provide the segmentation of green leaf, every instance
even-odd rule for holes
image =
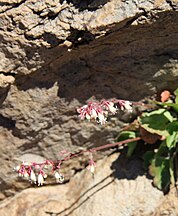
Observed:
[[[169,149],[176,147],[176,144],[178,140],[178,133],[176,132],[174,132],[166,138],[166,144]]]
[[[170,183],[171,174],[170,173],[170,159],[162,157],[155,157],[157,158],[153,159],[149,168],[150,175],[154,176],[153,177],[153,184],[158,188],[161,190],[166,191],[168,190]]]
[[[177,105],[178,103],[178,88],[174,91],[175,97],[176,95],[175,102]]]
[[[132,143],[128,143],[128,146],[127,157],[130,157],[133,153],[136,147],[137,143],[138,142],[130,142]]]
[[[178,121],[172,121],[174,122],[169,123],[167,127],[168,128],[166,128],[170,135],[166,138],[166,144],[169,149],[176,147],[176,143],[178,142]]]
[[[122,131],[119,136],[117,140],[118,142],[124,140],[134,138],[136,137],[136,133],[133,131]],[[133,153],[136,147],[137,142],[136,141],[128,143],[128,146],[127,157],[130,157]]]
[[[162,106],[172,107],[175,111],[178,112],[178,101],[176,103],[168,103],[167,101],[166,103],[162,103],[162,102],[155,102],[157,104]],[[178,98],[177,99],[178,100]],[[178,96],[177,96],[178,97]]]
[[[174,121],[170,123],[167,125],[166,131],[167,129],[170,134],[174,133],[172,132],[178,132],[178,121]]]
[[[169,161],[170,170],[169,168],[170,172],[170,182],[174,185],[175,184],[174,171],[174,157],[171,157]]]
[[[138,120],[143,128],[147,130],[149,132],[154,134],[158,134],[158,135],[167,137],[169,134],[166,129],[168,123],[169,123],[173,121],[173,118],[170,112],[165,109],[160,109],[153,111],[148,113],[148,112],[143,113],[141,117],[138,118]]]
[[[148,168],[151,163],[151,162],[153,159],[155,155],[156,154],[152,151],[148,151],[144,154],[143,158],[144,160],[144,164],[143,164],[145,169],[149,169]]]
[[[163,156],[168,155],[168,149],[166,144],[166,140],[165,140],[163,141],[162,141],[160,145],[156,154],[157,158],[159,156],[165,155]]]

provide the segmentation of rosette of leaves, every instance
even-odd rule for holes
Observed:
[[[144,156],[144,167],[148,169],[150,174],[153,178],[153,183],[156,187],[165,192],[168,192],[171,184],[175,185],[177,168],[178,139],[178,88],[174,93],[174,97],[166,102],[154,102],[158,105],[158,109],[153,111],[147,112],[143,112],[141,116],[137,119],[139,124],[139,128],[135,131],[123,131],[118,139],[119,141],[123,139],[134,138],[139,135],[145,143],[151,144],[158,143],[157,148],[151,151],[147,151]],[[133,152],[136,146],[136,142],[128,144],[128,152],[127,156],[130,156]]]

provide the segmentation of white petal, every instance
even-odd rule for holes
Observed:
[[[38,178],[38,186],[43,185],[44,181],[44,179],[41,173],[40,175],[39,173]]]
[[[99,113],[98,112],[99,123],[104,124],[106,123],[106,119],[103,114]]]
[[[32,170],[30,174],[30,177],[31,181],[36,182],[36,176],[33,170]]]
[[[98,117],[97,113],[95,109],[92,109],[91,113],[91,117],[95,119]]]

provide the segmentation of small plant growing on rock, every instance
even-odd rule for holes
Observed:
[[[146,112],[141,115],[138,119],[142,128],[150,133],[150,135],[158,137],[158,142],[159,146],[153,151],[149,151],[144,155],[145,165],[149,170],[150,175],[153,177],[153,184],[160,189],[164,191],[168,191],[171,183],[174,185],[177,177],[177,164],[178,142],[178,89],[174,92],[175,96],[175,100],[169,98],[165,103],[162,97],[162,102],[155,102],[161,107],[154,111],[150,112]],[[143,139],[146,143],[148,141],[144,139],[144,134]]]
[[[31,162],[30,163],[24,162],[20,165],[14,168],[15,170],[19,175],[21,177],[28,180],[32,183],[36,184],[39,186],[43,185],[47,176],[49,172],[53,174],[55,178],[57,183],[61,183],[64,181],[64,177],[61,173],[61,165],[66,161],[79,156],[87,152],[89,152],[91,156],[90,155],[88,169],[93,175],[96,165],[93,159],[92,153],[103,149],[108,148],[119,145],[122,145],[133,141],[133,139],[129,139],[120,142],[108,144],[98,147],[82,151],[76,153],[72,153],[68,152],[66,157],[66,152],[61,152],[64,157],[62,159],[54,161],[55,160],[47,160],[41,163]],[[132,103],[128,101],[113,99],[111,100],[103,100],[100,102],[90,102],[86,105],[85,105],[80,108],[76,110],[79,114],[80,119],[84,120],[85,118],[89,121],[95,121],[100,124],[106,124],[108,114],[115,114],[119,108],[122,110],[127,110],[128,112],[132,112]],[[134,139],[135,141],[140,139],[139,137]]]
[[[152,111],[143,112],[134,122],[131,127],[129,126],[121,132],[116,143],[111,143],[98,147],[81,151],[76,153],[69,153],[60,160],[55,161],[51,160],[47,160],[42,163],[37,163],[33,162],[29,163],[25,162],[15,168],[19,175],[20,176],[27,179],[31,182],[42,186],[43,184],[48,172],[52,172],[55,178],[57,183],[61,183],[64,181],[64,177],[61,173],[61,165],[66,161],[76,157],[80,156],[86,152],[90,152],[89,164],[87,168],[93,174],[95,170],[96,164],[93,159],[93,152],[119,145],[128,144],[127,158],[131,156],[137,146],[137,141],[142,139],[142,144],[155,145],[154,149],[150,151],[146,151],[144,155],[144,166],[149,170],[149,174],[153,177],[153,184],[158,188],[164,191],[168,191],[171,184],[175,184],[177,176],[176,177],[178,144],[178,89],[173,93],[176,94],[172,97],[168,91],[164,91],[161,95],[161,102],[153,102],[156,106],[152,106]],[[115,99],[106,100],[91,102],[87,102],[89,103],[76,110],[82,120],[94,121],[100,124],[106,124],[107,120],[107,116],[111,114],[114,115],[119,109],[129,111],[127,112],[132,112],[132,107],[134,104],[141,105],[145,104]],[[135,125],[133,130],[133,124]]]
[[[155,145],[154,149],[145,153],[143,159],[144,157],[144,165],[146,169],[148,169],[149,174],[153,177],[153,184],[158,188],[166,192],[169,190],[171,184],[175,185],[177,177],[177,163],[178,141],[178,89],[173,93],[176,95],[171,98],[169,92],[167,91],[162,92],[161,97],[161,102],[155,102],[156,105],[158,105],[157,109],[147,112],[143,112],[141,116],[138,117],[135,123],[136,127],[132,130],[124,131],[119,135],[118,141],[125,139],[131,138],[135,138],[136,136],[140,136],[144,143],[150,145]],[[137,142],[133,142],[128,144],[128,157],[132,154],[137,145]]]

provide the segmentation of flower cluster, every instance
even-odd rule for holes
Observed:
[[[118,100],[119,105],[121,110],[127,110],[128,112],[132,112],[133,111],[132,104],[130,101],[122,100]]]
[[[75,157],[82,153],[89,151],[91,150],[84,150],[83,152],[79,152],[75,154],[71,154],[71,158],[70,156],[68,156],[62,160],[57,161],[46,160],[45,162],[41,163],[29,162],[31,163],[25,162],[22,163],[22,164],[15,167],[14,170],[18,173],[19,177],[21,177],[25,179],[30,181],[31,183],[36,184],[39,186],[43,185],[45,182],[46,177],[47,179],[47,174],[46,172],[50,170],[53,174],[55,178],[57,183],[61,183],[64,182],[64,177],[61,173],[60,171],[60,167],[63,160],[64,161],[70,159],[75,156]],[[92,155],[91,153],[91,158],[90,158],[88,167],[87,168],[93,175],[96,166],[96,164],[93,160]]]
[[[44,163],[38,164],[34,162],[30,163],[24,162],[20,165],[16,166],[14,169],[19,175],[19,176],[24,178],[28,180],[32,183],[36,184],[39,186],[44,184],[47,177],[47,175],[44,169],[46,170],[50,169],[53,173],[57,183],[61,183],[64,181],[64,177],[63,176],[60,172],[59,167],[60,169],[60,165],[58,165],[56,166],[54,162],[46,160]]]
[[[66,161],[75,157],[78,157],[83,154],[87,152],[90,153],[89,166],[88,164],[87,168],[93,175],[95,170],[96,164],[93,159],[93,155],[92,153],[97,151],[116,146],[120,145],[124,145],[124,144],[139,140],[141,139],[140,137],[136,137],[136,138],[129,139],[114,143],[112,143],[90,149],[80,151],[76,153],[71,153],[66,151],[62,151],[61,154],[63,154],[67,152],[68,155],[62,159],[57,161],[47,160],[45,162],[41,163],[32,162],[30,163],[24,162],[20,165],[15,167],[14,169],[19,175],[19,176],[24,178],[28,180],[32,183],[37,184],[40,186],[44,184],[47,177],[46,170],[50,170],[53,174],[55,178],[57,183],[62,183],[64,180],[64,176],[61,174],[60,169],[62,163]]]
[[[96,120],[97,122],[101,124],[105,124],[106,122],[108,113],[115,114],[117,113],[118,107],[122,110],[127,110],[128,112],[132,112],[132,104],[130,101],[120,100],[112,99],[114,100],[103,100],[100,102],[88,102],[88,104],[81,107],[82,108],[77,109],[77,111],[80,115],[79,116],[83,121],[85,118],[89,121],[92,120]]]
[[[82,120],[86,118],[89,121],[93,119],[98,121],[98,123],[103,124],[107,123],[106,122],[106,118],[107,112],[103,110],[103,106],[102,108],[101,104],[94,102],[89,102],[88,105],[85,105],[77,110],[78,112],[79,114],[80,112],[80,117]]]

